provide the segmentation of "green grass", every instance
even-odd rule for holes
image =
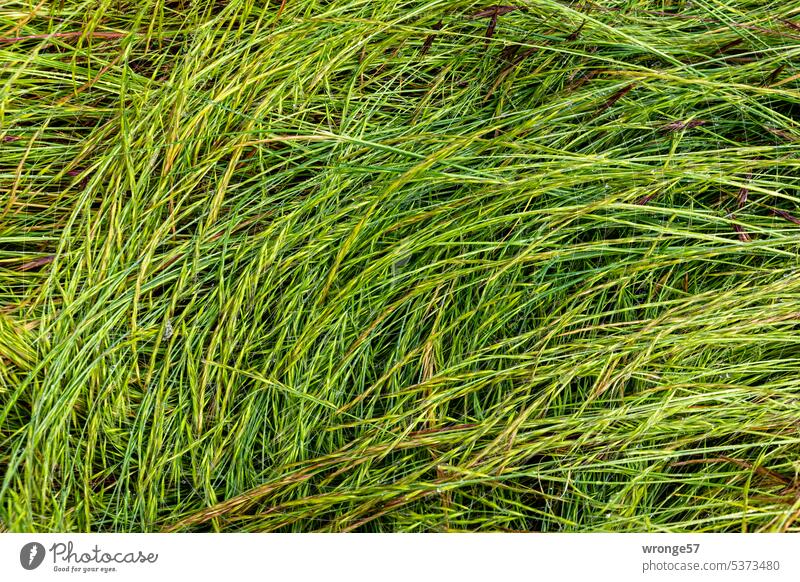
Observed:
[[[625,0],[594,2],[522,0],[496,13],[487,3],[449,0],[140,0],[6,0],[0,7],[0,530],[30,531],[800,531],[800,33],[800,2],[793,0]]]

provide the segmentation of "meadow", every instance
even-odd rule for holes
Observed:
[[[796,0],[522,0],[506,5],[450,0],[4,0],[0,6],[0,532],[144,531],[413,532],[471,531],[608,532],[798,532],[800,512],[800,3]]]

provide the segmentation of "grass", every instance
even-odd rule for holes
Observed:
[[[759,0],[627,0],[588,2],[524,0],[499,8],[476,1],[426,0],[141,0],[6,0],[0,8],[0,528],[12,531],[800,531],[800,124],[800,2]]]

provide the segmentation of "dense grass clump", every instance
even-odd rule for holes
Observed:
[[[445,0],[59,0],[6,0],[0,7],[0,529],[23,531],[799,531],[800,521],[800,2],[749,0],[523,0],[507,5]]]

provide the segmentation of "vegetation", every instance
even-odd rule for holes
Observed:
[[[793,0],[521,0],[512,6],[452,0],[5,0],[0,8],[0,530],[25,531],[800,531],[800,157],[800,2]]]

